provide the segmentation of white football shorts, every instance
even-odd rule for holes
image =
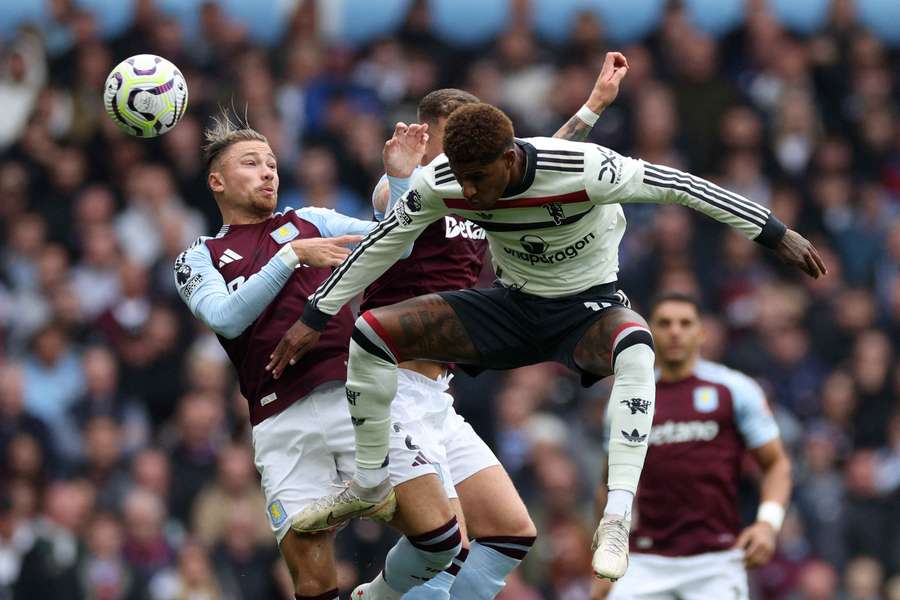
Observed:
[[[306,397],[253,427],[252,438],[255,464],[260,475],[270,525],[279,543],[289,531],[292,518],[302,509],[319,498],[335,492],[335,486],[351,478],[355,471],[355,438],[343,382],[330,382],[318,387]],[[436,443],[437,439],[421,420],[409,419],[404,402],[394,401],[392,405],[392,421],[389,455],[390,482],[395,486],[423,475],[436,474],[440,477],[449,496],[456,497],[449,470],[443,467],[447,462],[443,447]]]
[[[706,553],[687,557],[672,557],[640,553],[631,553],[627,572],[613,586],[607,600],[749,600],[747,573],[743,564],[743,553],[740,549]]]
[[[416,425],[417,431],[424,431],[441,446],[442,463],[449,472],[453,484],[456,485],[483,469],[501,464],[494,453],[478,435],[467,421],[454,410],[452,396],[447,392],[452,375],[447,375],[435,380],[414,371],[400,368],[398,372],[398,389],[393,405],[400,405],[408,422]],[[454,491],[450,498],[457,497]]]

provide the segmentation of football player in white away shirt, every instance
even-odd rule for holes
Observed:
[[[611,425],[607,508],[595,535],[594,569],[597,576],[617,580],[627,569],[631,506],[642,468],[653,416],[655,390],[653,341],[644,319],[629,308],[628,298],[617,287],[618,247],[626,225],[621,203],[649,202],[683,204],[731,226],[774,251],[784,260],[816,278],[827,271],[817,252],[806,239],[785,227],[768,209],[690,174],[626,157],[601,146],[547,138],[515,139],[511,121],[498,109],[485,103],[458,108],[447,121],[444,142],[445,154],[417,173],[410,188],[391,213],[310,298],[301,320],[291,327],[277,347],[267,367],[276,377],[315,343],[328,318],[391,265],[426,225],[452,212],[471,220],[486,230],[498,279],[498,287],[432,294],[363,313],[357,320],[351,342],[347,389],[357,401],[351,408],[357,440],[357,472],[346,488],[297,516],[295,528],[319,529],[326,517],[352,519],[358,506],[385,497],[389,407],[396,390],[397,362],[412,359],[427,359],[493,369],[509,369],[545,361],[557,361],[581,373],[585,384],[614,374],[609,410]],[[632,413],[626,404],[636,398],[649,409]]]

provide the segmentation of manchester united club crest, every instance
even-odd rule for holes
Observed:
[[[627,406],[633,416],[639,412],[643,414],[648,414],[648,410],[651,404],[649,400],[638,398],[633,398],[626,400],[621,400],[620,404]]]
[[[565,215],[562,204],[554,202],[553,203],[545,204],[544,207],[548,212],[552,219],[555,225],[562,225],[565,219]]]

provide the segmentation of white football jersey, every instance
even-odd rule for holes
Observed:
[[[502,284],[537,296],[553,298],[575,294],[593,286],[616,281],[618,269],[618,246],[624,234],[626,223],[621,203],[650,203],[683,204],[735,228],[748,237],[771,247],[782,237],[785,227],[764,207],[695,176],[673,169],[622,156],[607,148],[593,144],[541,137],[516,140],[526,155],[525,175],[519,187],[509,189],[491,210],[478,211],[469,207],[445,155],[440,155],[414,175],[411,186],[392,211],[310,298],[307,308],[332,315],[395,262],[410,242],[429,224],[453,212],[483,227],[489,241],[495,271]]]

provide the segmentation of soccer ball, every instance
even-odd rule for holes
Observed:
[[[183,75],[173,63],[158,56],[147,54],[139,54],[124,60],[111,71],[106,82],[104,94],[104,104],[106,111],[115,124],[128,134],[138,137],[149,138],[163,134],[175,126],[185,112],[188,101],[188,88]]]

